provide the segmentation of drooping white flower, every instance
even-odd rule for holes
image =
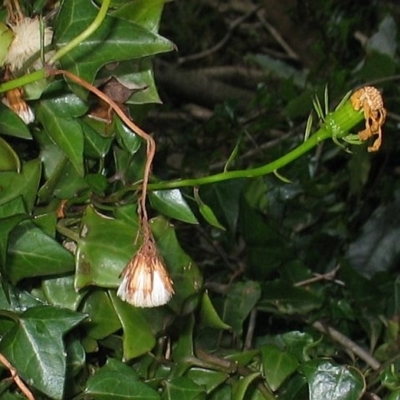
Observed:
[[[53,33],[52,29],[49,27],[44,27],[43,40],[40,24],[40,20],[37,18],[31,18],[25,17],[13,24],[9,25],[15,36],[8,50],[8,52],[5,58],[5,64],[9,65],[11,72],[13,72],[21,68],[28,59],[39,52],[42,46],[46,47],[51,44]],[[36,70],[43,67],[42,62],[39,57],[32,65],[31,69]],[[51,52],[46,54],[46,61],[51,57]]]
[[[156,307],[166,304],[170,299],[174,292],[172,285],[173,283],[166,270],[155,246],[151,239],[144,243],[137,253],[124,269],[121,275],[123,279],[118,289],[117,294],[121,299],[137,307]]]

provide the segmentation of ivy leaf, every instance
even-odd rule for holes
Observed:
[[[261,294],[259,282],[249,281],[247,282],[239,282],[231,286],[227,294],[226,300],[223,309],[223,313],[222,317],[225,322],[231,326],[234,332],[240,335],[242,331],[242,327],[243,323],[259,299]]]
[[[54,239],[46,234],[39,228],[30,221],[23,221],[12,231],[9,237],[9,243],[7,256],[8,266],[8,273],[11,281],[15,283],[24,278],[65,273],[74,271],[74,259],[71,253]]]
[[[200,299],[199,297],[202,286],[203,279],[197,266],[189,256],[182,249],[176,236],[174,228],[163,217],[158,217],[151,220],[151,224],[152,230],[157,241],[157,245],[166,263],[173,280],[175,293],[168,304],[176,313],[185,313],[192,312],[197,306]]]
[[[84,391],[85,398],[88,398],[96,400],[127,400],[131,399],[140,400],[161,400],[158,392],[141,382],[131,368],[115,360],[108,360],[106,365],[98,370],[95,374],[88,379],[86,387]]]
[[[88,295],[84,300],[81,309],[85,314],[89,315],[90,320],[85,324],[87,328],[87,334],[94,339],[103,339],[121,328],[121,323],[114,309],[114,307],[107,293],[103,290],[95,290]]]
[[[155,337],[146,321],[144,314],[150,310],[134,307],[127,303],[122,301],[116,294],[110,292],[110,296],[116,312],[122,325],[124,333],[123,338],[123,356],[124,360],[129,360],[149,352],[155,346],[156,342]]]
[[[32,136],[26,124],[7,106],[0,102],[0,133],[19,138],[26,139],[32,139]]]
[[[67,157],[73,165],[80,176],[83,176],[84,172],[83,165],[83,152],[84,142],[82,126],[78,121],[72,119],[68,119],[57,116],[57,111],[59,107],[56,101],[47,100],[49,101],[42,101],[38,107],[37,112],[37,118],[43,125],[46,131]]]
[[[17,370],[19,375],[33,386],[53,399],[63,399],[66,368],[66,357],[62,336],[86,318],[85,315],[66,309],[61,309],[50,306],[37,306],[29,309],[20,316],[8,313],[16,323],[2,338],[0,345],[0,351]]]
[[[123,5],[113,12],[112,15],[121,18],[126,19],[152,32],[157,33],[158,31],[161,16],[165,0],[141,0],[121,4]]]
[[[260,374],[260,373],[256,372],[251,374],[250,374],[243,378],[239,380],[234,382],[233,387],[233,396],[232,398],[241,400],[246,398],[245,397],[246,393],[249,387],[255,379],[259,378]]]
[[[199,400],[205,398],[205,391],[203,387],[197,384],[190,379],[186,377],[176,377],[178,378],[173,378],[167,381],[165,387],[165,396],[162,398],[166,400],[182,399],[191,400]]]
[[[39,160],[33,160],[23,164],[22,169],[20,173],[14,172],[6,172],[0,173],[0,206],[20,196],[22,196],[28,212],[32,211],[36,197],[36,194],[40,179],[41,173],[41,164]]]
[[[120,281],[119,275],[126,264],[134,253],[134,247],[133,243],[137,230],[137,223],[135,224],[122,218],[113,218],[107,217],[96,212],[93,207],[89,206],[86,211],[81,221],[81,229],[76,256],[76,264],[75,287],[78,289],[91,285],[96,285],[102,287],[115,288],[119,285]]]
[[[301,367],[309,385],[309,396],[310,400],[318,400],[322,399],[331,400],[357,400],[361,398],[365,388],[365,383],[363,375],[357,370],[351,367],[338,365],[330,361],[321,359],[307,362]]]
[[[174,189],[170,190],[161,190],[155,191],[150,193],[149,198],[152,206],[160,212],[166,216],[185,222],[194,224],[198,224],[197,220],[181,193],[180,189]]]
[[[264,345],[261,349],[262,358],[263,362],[263,369],[266,380],[270,388],[274,391],[278,389],[285,380],[287,378],[293,373],[294,373],[298,366],[298,363],[295,357],[285,351],[281,350],[275,345]]]
[[[4,139],[0,137],[0,172],[7,171],[15,171],[19,172],[21,164],[18,156],[12,148]]]
[[[135,59],[172,50],[174,45],[165,38],[153,33],[134,23],[123,19],[107,16],[97,30],[86,40],[81,43],[61,59],[62,66],[88,82],[92,83],[98,70],[103,66],[112,62]],[[95,18],[98,11],[91,2],[82,2],[78,0],[63,2],[56,25],[55,40],[56,45],[60,47],[64,46],[89,26]]]

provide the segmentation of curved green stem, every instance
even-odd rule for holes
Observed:
[[[191,178],[164,182],[150,183],[147,190],[161,190],[192,186],[197,186],[224,181],[226,180],[240,178],[251,178],[266,175],[279,169],[285,166],[310,150],[321,142],[329,138],[339,139],[345,137],[354,126],[364,118],[362,113],[353,109],[350,100],[334,112],[329,114],[325,119],[324,125],[312,136],[296,148],[278,159],[262,166],[254,168],[242,170],[224,172],[199,178]]]
[[[52,65],[85,40],[91,35],[99,28],[106,16],[109,7],[112,0],[103,0],[102,4],[98,13],[96,17],[92,23],[80,34],[72,40],[66,45],[58,50],[51,58],[49,61],[49,64]]]
[[[27,85],[36,81],[38,81],[44,78],[46,78],[47,74],[45,70],[41,69],[29,74],[24,75],[20,77],[7,82],[3,83],[0,84],[0,93],[3,93],[13,89]]]

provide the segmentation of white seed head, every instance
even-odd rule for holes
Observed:
[[[15,71],[21,68],[26,61],[41,49],[41,35],[40,22],[38,18],[24,18],[15,24],[10,26],[15,36],[10,46],[7,54],[5,58],[5,64],[9,64],[11,72]],[[43,45],[46,46],[52,42],[53,32],[51,28],[45,27],[43,35]],[[32,64],[32,69],[36,70],[43,67],[41,60],[39,59]],[[52,52],[46,53],[46,61],[50,58]]]
[[[174,293],[171,280],[156,249],[154,244],[151,242],[142,246],[134,257],[127,265],[122,273],[123,279],[118,289],[117,294],[121,299],[137,307],[156,307],[166,304],[170,299]]]

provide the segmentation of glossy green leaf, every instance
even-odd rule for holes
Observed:
[[[25,123],[9,108],[0,102],[0,133],[10,136],[25,139],[33,139],[29,129]]]
[[[302,369],[307,379],[309,386],[309,395],[310,400],[318,400],[322,399],[331,400],[359,400],[365,389],[365,383],[363,375],[359,371],[354,368],[349,366],[339,365],[329,360],[312,360],[303,365]]]
[[[65,309],[56,308],[49,306],[40,306],[29,309],[20,316],[14,315],[16,322],[13,328],[5,334],[0,342],[0,351],[18,371],[20,376],[34,387],[53,399],[63,399],[66,368],[66,358],[64,350],[63,335],[85,319],[84,315]]]
[[[114,138],[108,137],[104,137],[100,135],[97,131],[95,131],[89,123],[82,123],[82,127],[84,135],[84,153],[87,157],[96,158],[102,158],[106,156],[110,149],[113,139]]]
[[[120,280],[119,275],[126,264],[133,255],[135,251],[133,243],[136,237],[137,225],[133,224],[122,219],[118,219],[107,217],[96,212],[94,207],[88,206],[81,221],[80,237],[76,255],[76,267],[75,288],[80,289],[86,286],[95,285],[110,288],[115,288],[119,286]]]
[[[14,229],[9,236],[9,243],[7,256],[8,266],[8,273],[12,282],[17,282],[24,278],[31,277],[60,274],[74,271],[74,256],[54,239],[46,234],[39,228],[34,225],[31,221],[23,221]]]
[[[152,206],[158,211],[168,217],[176,219],[188,223],[197,224],[198,222],[196,218],[182,195],[181,191],[178,189],[174,189],[170,190],[163,190],[155,191],[151,192],[149,198]]]
[[[151,224],[152,230],[157,240],[157,245],[166,263],[169,272],[173,280],[175,293],[168,304],[176,313],[185,313],[193,311],[197,306],[200,300],[203,279],[197,266],[193,261],[182,249],[178,241],[173,227],[163,217],[158,217],[151,220]]]
[[[96,400],[127,400],[131,399],[144,400],[159,400],[160,398],[159,393],[138,379],[132,369],[121,363],[119,363],[115,360],[109,360],[105,366],[101,368],[92,376],[88,380],[84,393],[85,397]]]
[[[107,293],[103,290],[95,290],[88,294],[85,298],[81,307],[81,311],[89,316],[89,320],[85,323],[87,334],[95,339],[102,339],[117,331],[117,330],[121,328],[121,323],[114,309],[114,307]]]
[[[123,301],[117,297],[115,293],[109,293],[116,312],[119,318],[123,328],[123,354],[124,360],[129,360],[149,352],[156,345],[156,339],[154,335],[151,331],[145,319],[144,314],[151,311],[145,309],[133,307],[133,306]]]
[[[77,310],[78,307],[81,301],[85,294],[81,292],[76,292],[74,286],[74,275],[69,275],[67,276],[54,278],[50,279],[46,279],[42,281],[42,289],[45,295],[48,302],[53,305],[73,310]]]
[[[6,172],[0,173],[0,186],[2,189],[0,192],[0,205],[4,204],[20,196],[23,197],[28,212],[31,212],[36,198],[36,191],[39,184],[41,171],[41,165],[39,160],[33,160],[23,164],[22,169],[20,173],[14,172]]]
[[[168,380],[165,384],[165,390],[162,399],[165,400],[176,400],[180,399],[193,400],[200,400],[205,399],[206,393],[204,389],[190,379],[185,377],[179,377]]]
[[[201,214],[208,223],[218,229],[225,230],[225,227],[219,222],[212,209],[206,204],[202,201],[198,193],[198,190],[194,189],[194,196],[200,212]]]
[[[1,228],[0,233],[0,269],[3,280],[5,278],[4,274],[6,267],[6,253],[8,245],[8,240],[10,232],[24,219],[28,218],[28,215],[24,214],[16,214],[16,215],[4,218],[0,218],[0,224]]]
[[[129,129],[117,116],[114,120],[114,124],[117,138],[122,148],[129,152],[128,153],[132,155],[136,153],[140,147],[142,143],[142,139],[136,134]]]
[[[267,382],[272,391],[276,391],[287,378],[297,370],[299,364],[294,356],[290,355],[288,352],[280,350],[277,346],[271,345],[264,345],[261,349],[263,372]]]
[[[57,115],[60,105],[55,101],[49,100],[47,101],[42,101],[37,109],[37,117],[44,127],[46,131],[67,157],[81,177],[84,173],[83,164],[83,149],[84,143],[82,126],[78,121],[71,119],[67,119]]]
[[[219,386],[223,383],[227,381],[229,377],[229,373],[200,368],[193,367],[184,375],[201,387],[205,388],[207,395],[213,391]]]
[[[61,61],[64,68],[69,70],[87,81],[92,82],[98,70],[104,65],[117,61],[134,59],[172,50],[173,46],[171,42],[147,30],[136,24],[123,19],[108,16],[93,34],[76,48],[63,57]],[[72,1],[64,2],[59,14],[55,36],[55,43],[60,47],[65,45],[91,24],[97,14],[97,9],[89,2],[84,3],[74,0]]]
[[[231,327],[222,320],[215,309],[207,292],[204,292],[202,297],[200,313],[201,321],[203,325],[217,329],[230,329]]]
[[[256,372],[246,376],[241,379],[234,382],[233,385],[233,394],[232,398],[236,400],[236,399],[241,400],[245,399],[245,397],[246,393],[250,386],[260,375],[258,372]]]
[[[69,199],[85,191],[89,187],[85,179],[81,176],[79,174],[75,167],[68,161],[67,160],[65,164],[60,162],[60,167],[54,174],[51,178],[55,178],[54,181],[56,184],[54,188],[54,196],[60,199]],[[42,194],[42,191],[39,193]]]
[[[154,33],[157,33],[161,16],[165,0],[140,0],[133,2],[122,2],[122,6],[113,12],[112,11],[112,15],[121,18],[126,19]]]

